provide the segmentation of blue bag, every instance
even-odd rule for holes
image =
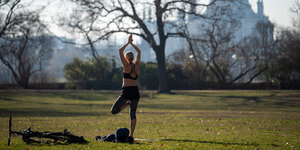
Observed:
[[[116,132],[115,136],[116,134],[115,141],[117,142],[126,143],[130,142],[128,140],[129,134],[129,130],[126,128],[119,128]]]

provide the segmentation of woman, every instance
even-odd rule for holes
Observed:
[[[136,123],[136,113],[137,107],[139,100],[140,97],[139,92],[137,85],[137,81],[139,71],[138,66],[139,68],[141,54],[140,50],[132,43],[132,35],[130,35],[128,39],[128,43],[119,49],[119,53],[121,61],[123,65],[123,76],[122,93],[111,108],[111,112],[112,114],[116,114],[125,109],[129,104],[130,106],[131,130],[130,135],[132,138],[135,129]],[[136,60],[134,62],[134,54],[130,51],[125,53],[125,57],[123,53],[125,49],[129,44],[136,50],[137,54]]]

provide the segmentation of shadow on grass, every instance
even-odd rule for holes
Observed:
[[[72,100],[91,101],[104,101],[113,99],[117,99],[116,93],[120,93],[118,92],[113,92],[115,91],[110,92],[106,92],[88,91],[62,91],[56,92],[52,91],[25,91],[27,92],[21,91],[11,91],[5,92],[5,93],[0,91],[0,95],[4,96],[2,97],[0,97],[0,99],[7,99],[6,97],[24,96],[28,96],[39,97],[42,99],[45,98],[50,99],[48,98],[58,99],[58,98],[66,100]]]
[[[30,103],[31,105],[35,104],[46,105],[50,106],[48,105],[61,105],[70,106],[74,106],[89,107],[96,106],[100,108],[104,107],[108,107],[107,108],[112,106],[112,104],[91,104],[93,103],[89,104],[75,103],[54,103],[42,102],[29,100],[25,101],[20,100],[16,99],[6,98],[1,98],[0,96],[0,101],[16,102],[22,103],[26,104],[24,103]]]
[[[110,97],[114,94],[112,93],[100,93],[102,94],[95,93],[75,92],[77,93],[71,92],[68,92],[64,93],[44,93],[37,95],[40,97],[51,98],[56,99],[58,98],[66,100],[72,100],[89,101],[104,101],[112,99]]]
[[[0,97],[0,101],[4,101],[15,102],[23,102],[20,100],[18,100],[10,98],[4,97]]]
[[[208,141],[192,140],[188,140],[172,139],[164,139],[160,140],[163,141],[178,142],[188,142],[203,143],[212,144],[227,145],[233,145],[248,146],[259,146],[259,144],[255,143],[243,143],[227,142],[222,142],[212,141]]]
[[[220,96],[221,100],[234,99],[241,99],[245,101],[246,102],[248,102],[253,101],[257,103],[261,103],[262,101],[260,100],[267,97],[262,96],[264,97],[250,96],[221,96],[221,98]]]
[[[39,109],[25,109],[13,110],[0,108],[0,117],[6,117],[10,116],[21,117],[65,117],[84,116],[99,116],[110,115],[109,110],[101,112],[63,112],[55,110]]]
[[[267,96],[221,96],[221,100],[236,99],[240,99],[244,101],[243,103],[237,105],[237,106],[244,105],[250,106],[251,104],[252,103],[248,103],[252,101],[256,103],[266,103],[267,105],[280,106],[293,107],[297,107],[299,103],[299,101],[293,100],[287,100],[286,97],[280,96],[275,95],[277,94],[272,93],[271,95]],[[298,96],[293,96],[296,98],[298,98]]]

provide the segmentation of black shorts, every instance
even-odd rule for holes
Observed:
[[[138,87],[136,86],[131,86],[129,87],[122,87],[122,93],[112,106],[111,111],[112,114],[116,114],[120,112],[121,111],[121,107],[124,106],[127,101],[130,101],[130,116],[132,120],[135,119],[136,119],[136,113],[137,107],[139,100],[140,97]]]
[[[122,93],[120,97],[121,97],[128,100],[132,100],[139,99],[140,97],[139,91],[137,86],[129,86],[127,87],[122,87]]]

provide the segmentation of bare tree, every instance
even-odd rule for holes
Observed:
[[[27,88],[29,81],[31,75],[42,70],[42,65],[43,67],[46,60],[51,58],[51,47],[53,43],[51,37],[45,34],[45,26],[41,22],[40,17],[38,11],[25,11],[23,10],[16,13],[11,14],[10,22],[5,28],[1,37],[0,38],[0,60],[12,73],[16,82],[22,87]]]
[[[270,64],[274,63],[275,60],[276,62],[276,57],[278,53],[276,46],[277,46],[278,40],[274,40],[273,35],[274,25],[270,22],[263,21],[259,21],[256,25],[252,35],[244,39],[240,45],[240,49],[245,53],[245,57],[247,57],[247,63],[252,67],[249,67],[249,73],[245,76],[249,79],[248,80],[245,84],[249,84],[255,79],[269,69]],[[265,76],[265,82],[269,82],[269,80],[268,76]]]
[[[295,0],[295,4],[294,5],[291,9],[292,15],[292,20],[293,26],[294,28],[299,30],[300,28],[300,2],[299,0]]]
[[[211,15],[210,20],[203,21],[199,26],[201,28],[199,33],[192,33],[191,34],[189,30],[185,30],[185,36],[187,43],[192,55],[191,56],[202,73],[198,77],[203,81],[208,79],[204,79],[206,73],[208,69],[211,71],[222,87],[226,86],[230,72],[230,68],[236,64],[236,61],[232,61],[232,56],[235,50],[236,46],[234,31],[238,28],[239,22],[235,19],[235,15],[231,11],[231,7],[233,7],[233,3],[230,2],[226,3],[222,2],[221,4],[217,3],[209,7],[208,13]]]
[[[224,88],[227,84],[229,84],[233,82],[238,79],[229,79],[230,74],[230,70],[236,63],[236,61],[232,60],[232,56],[234,52],[235,50],[236,52],[236,45],[233,38],[235,22],[226,22],[226,23],[221,20],[216,20],[211,23],[211,28],[205,30],[205,36],[208,38],[201,44],[202,50],[203,50],[205,55],[202,59],[218,80],[219,84]],[[228,83],[228,80],[232,80],[230,81]]]
[[[206,64],[202,71],[205,73],[208,68],[212,72],[222,88],[229,86],[238,81],[247,80],[246,83],[250,83],[259,75],[266,70],[273,55],[275,43],[276,43],[273,39],[273,25],[269,22],[264,21],[258,22],[252,35],[238,42],[235,36],[235,31],[240,27],[240,23],[236,18],[236,13],[231,12],[233,5],[213,5],[209,10],[214,13],[212,20],[206,20],[202,27],[202,32],[195,36],[186,31],[185,34],[188,44],[196,63],[200,66]],[[199,47],[201,49],[195,49]],[[203,77],[204,74],[200,75]]]
[[[107,22],[105,24],[106,29],[105,34],[101,36],[104,37],[110,35],[114,33],[123,33],[132,34],[140,37],[144,40],[147,41],[156,54],[156,59],[158,63],[159,75],[159,87],[158,92],[169,92],[167,81],[166,71],[165,52],[166,42],[168,38],[176,36],[183,36],[182,32],[179,29],[183,20],[172,22],[172,17],[175,17],[177,12],[180,12],[184,15],[192,15],[198,17],[205,18],[201,11],[197,11],[203,9],[211,5],[218,0],[212,0],[208,3],[204,3],[204,1],[200,1],[196,2],[195,0],[190,1],[168,0],[169,1],[154,0],[153,2],[149,1],[127,0],[113,0],[109,1],[95,0],[72,0],[79,4],[86,11],[92,14],[99,16],[94,18]],[[153,17],[151,20],[153,24],[149,24],[143,19],[142,14],[142,7],[146,7],[154,10]],[[192,12],[186,8],[190,8],[194,8]]]
[[[6,30],[15,23],[17,18],[13,17],[13,15],[15,11],[17,6],[20,2],[20,0],[6,0],[4,1],[0,0],[0,32],[0,37],[2,37],[4,35]]]

